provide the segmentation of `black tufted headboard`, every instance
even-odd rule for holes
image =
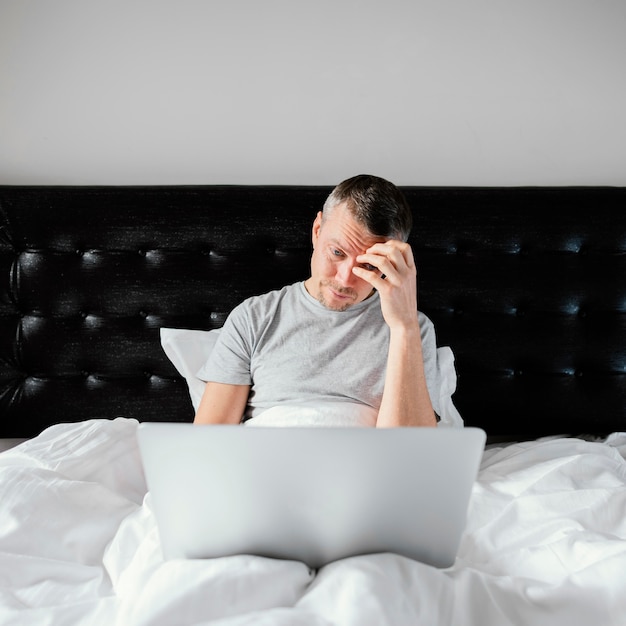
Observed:
[[[0,437],[31,437],[52,423],[99,417],[133,416],[141,420],[192,420],[192,410],[185,385],[160,349],[159,327],[215,328],[221,325],[231,308],[245,297],[308,277],[311,224],[330,188],[317,187],[206,187],[0,187]],[[454,400],[467,424],[481,426],[492,436],[532,437],[559,433],[602,433],[626,429],[626,188],[403,188],[416,214],[412,241],[419,265],[420,308],[434,320],[440,345],[450,345],[455,352],[459,386]]]

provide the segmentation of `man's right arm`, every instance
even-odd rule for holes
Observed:
[[[207,382],[203,395],[194,419],[194,424],[239,424],[244,412],[250,390],[250,385],[236,385],[212,382]]]

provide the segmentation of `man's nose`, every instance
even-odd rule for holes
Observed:
[[[347,260],[343,261],[345,262],[340,263],[337,269],[336,280],[343,286],[350,286],[356,281],[357,277],[353,274],[352,269],[354,266],[354,262]]]

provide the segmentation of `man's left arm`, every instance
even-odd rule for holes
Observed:
[[[413,254],[409,243],[392,240],[384,243],[377,243],[356,259],[361,263],[374,266],[378,272],[355,266],[353,273],[371,284],[379,292],[383,316],[390,329],[390,339],[384,390],[376,426],[382,427],[405,426],[436,426],[436,419],[427,386],[417,305],[417,278]]]

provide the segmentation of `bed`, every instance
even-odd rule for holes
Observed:
[[[47,187],[4,186],[0,188],[0,429],[4,451],[0,453],[0,624],[244,625],[405,624],[505,625],[538,623],[624,625],[626,615],[626,189],[613,187],[509,188],[404,187],[416,218],[411,241],[418,263],[420,309],[434,321],[440,348],[448,350],[449,399],[465,425],[483,428],[488,436],[457,559],[451,568],[439,569],[392,554],[363,555],[342,560],[313,571],[301,563],[245,555],[202,561],[164,561],[136,442],[137,425],[144,421],[190,422],[193,418],[193,378],[168,351],[167,333],[181,331],[196,348],[243,298],[308,277],[310,227],[330,188],[297,186]]]

